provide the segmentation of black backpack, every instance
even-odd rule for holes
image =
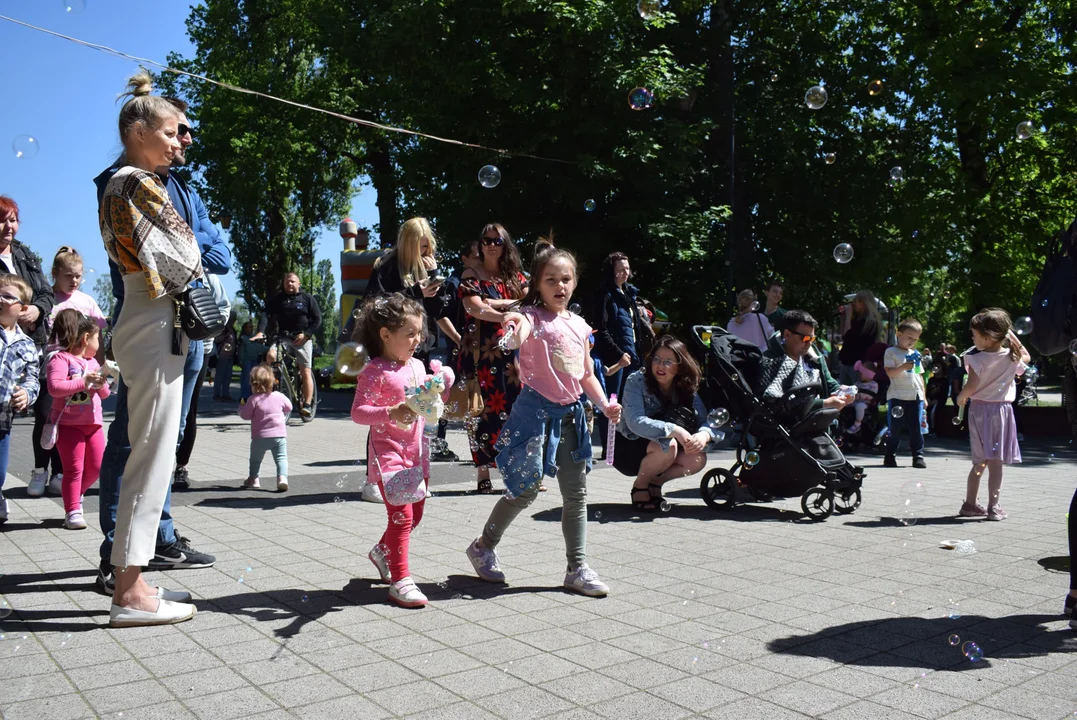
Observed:
[[[1049,247],[1043,273],[1032,297],[1030,317],[1034,322],[1029,341],[1044,356],[1053,355],[1067,350],[1077,328],[1077,309],[1074,302],[1077,281],[1077,220],[1066,231],[1057,236]]]

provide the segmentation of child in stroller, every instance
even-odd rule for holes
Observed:
[[[864,470],[849,463],[826,431],[840,413],[837,407],[823,407],[821,396],[829,396],[836,385],[823,364],[814,358],[797,362],[783,352],[761,354],[757,347],[721,330],[712,334],[707,369],[712,401],[727,408],[731,418],[744,423],[744,430],[736,449],[736,462],[730,469],[718,468],[709,471],[701,481],[701,495],[710,508],[730,509],[749,498],[739,488],[751,490],[751,497],[801,497],[801,507],[812,520],[823,520],[835,511],[841,514],[854,512],[860,503]]]
[[[877,412],[880,390],[880,386],[876,378],[878,367],[873,361],[856,361],[854,368],[858,375],[856,384],[857,394],[852,405],[841,412],[839,426],[844,427],[842,446],[847,451],[855,450],[859,444],[870,446],[877,429]]]

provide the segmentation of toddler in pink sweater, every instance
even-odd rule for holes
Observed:
[[[292,403],[284,394],[273,390],[274,380],[272,369],[264,364],[252,368],[250,375],[250,384],[254,394],[239,409],[240,417],[251,422],[251,437],[249,475],[242,486],[246,488],[260,488],[259,475],[261,464],[266,452],[271,452],[276,465],[277,475],[277,491],[282,492],[288,491],[287,440],[287,418],[292,409]]]
[[[105,443],[101,401],[111,393],[95,357],[99,347],[99,328],[96,321],[71,308],[60,311],[54,320],[50,342],[62,348],[51,357],[46,368],[48,392],[54,400],[49,422],[56,426],[55,443],[65,469],[61,485],[65,511],[64,528],[83,529],[87,528],[82,509],[82,496],[99,478]],[[51,434],[42,434],[43,444],[51,440]]]
[[[398,293],[367,301],[356,324],[356,332],[371,358],[359,375],[351,415],[356,423],[370,426],[370,481],[379,484],[389,519],[386,531],[368,556],[377,568],[382,580],[390,583],[389,599],[402,607],[423,607],[428,600],[411,578],[408,561],[410,534],[421,520],[429,477],[429,443],[423,432],[427,407],[420,406],[431,401],[423,395],[432,377],[413,355],[422,339],[425,325],[423,308],[417,302]],[[446,400],[455,379],[451,369],[432,365],[432,370],[443,373],[445,390],[441,397]]]

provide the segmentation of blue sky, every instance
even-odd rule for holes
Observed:
[[[4,90],[0,113],[0,193],[13,197],[20,206],[21,224],[18,239],[31,247],[45,260],[46,272],[57,247],[67,244],[76,247],[85,258],[86,279],[83,290],[90,292],[98,274],[107,273],[107,259],[98,230],[96,196],[92,180],[119,153],[116,98],[138,64],[0,20],[0,67],[4,68]],[[0,0],[0,14],[130,54],[163,62],[171,50],[190,56],[195,52],[185,32],[190,3],[179,0],[85,0],[85,9],[77,13],[66,13],[64,0]],[[376,196],[370,187],[355,199],[351,216],[362,226],[371,227],[377,221]],[[316,247],[317,259],[331,258],[339,284],[339,255],[342,244],[335,225],[322,233]],[[32,159],[16,157],[12,144],[19,135],[31,135],[39,141],[39,152]],[[226,285],[233,293],[239,286],[233,274],[226,279]]]

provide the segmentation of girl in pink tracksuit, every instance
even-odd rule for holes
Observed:
[[[405,399],[433,378],[413,355],[423,338],[425,324],[423,307],[417,302],[398,293],[367,300],[356,323],[357,339],[365,346],[371,359],[359,375],[351,415],[356,423],[370,426],[370,480],[378,484],[384,498],[388,519],[386,531],[368,556],[377,568],[383,581],[390,582],[389,599],[402,607],[423,607],[428,600],[411,578],[408,563],[410,534],[421,520],[429,477],[429,444],[423,433],[425,419],[405,404]],[[447,399],[455,378],[450,368],[433,367],[434,371],[443,373],[445,382],[442,399]]]
[[[60,312],[54,320],[50,342],[62,348],[51,357],[46,368],[48,391],[54,400],[50,421],[58,425],[56,445],[65,469],[62,482],[62,493],[65,510],[64,528],[83,529],[87,528],[82,509],[82,496],[99,478],[105,443],[101,401],[111,393],[95,357],[99,346],[99,326],[95,319],[83,315],[77,310],[69,308]]]

